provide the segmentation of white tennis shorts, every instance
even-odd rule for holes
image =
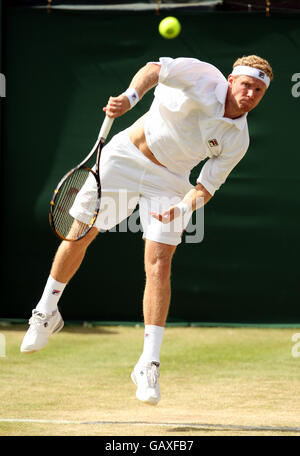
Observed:
[[[139,203],[139,213],[143,238],[166,244],[177,245],[181,242],[182,234],[188,223],[191,213],[183,218],[179,217],[169,224],[164,224],[152,217],[149,212],[160,213],[182,200],[185,194],[193,187],[190,183],[188,175],[182,176],[171,172],[166,168],[154,163],[144,156],[136,146],[130,141],[127,129],[113,137],[102,150],[100,162],[100,176],[102,193],[100,211],[94,226],[100,231],[110,230],[131,215]],[[89,206],[94,207],[93,202],[97,197],[96,180],[91,176],[86,182],[78,194],[70,212],[75,219],[88,224],[93,214]]]

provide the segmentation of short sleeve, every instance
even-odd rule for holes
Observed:
[[[202,168],[199,176],[196,183],[201,183],[212,196],[213,196],[216,190],[218,190],[225,181],[231,172],[244,156],[248,150],[249,144],[249,136],[247,130],[247,136],[245,133],[243,141],[238,137],[234,143],[229,145],[223,149],[222,153],[218,156],[208,159]]]
[[[161,69],[159,75],[159,82],[170,87],[183,88],[187,88],[196,84],[199,84],[200,79],[208,79],[215,82],[226,81],[225,77],[223,75],[217,68],[210,64],[193,58],[178,58],[174,59],[167,57],[161,57],[158,62],[152,62],[161,64]]]

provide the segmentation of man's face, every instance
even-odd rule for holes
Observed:
[[[266,90],[266,86],[263,82],[256,78],[251,76],[243,75],[236,77],[235,78],[231,74],[228,78],[229,86],[231,89],[231,102],[235,104],[235,108],[238,109],[243,113],[249,112],[257,106],[261,100],[264,95]]]

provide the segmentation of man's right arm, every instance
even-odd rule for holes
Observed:
[[[161,66],[157,64],[153,63],[149,63],[140,69],[135,75],[130,83],[129,87],[136,90],[140,99],[152,88],[157,85]],[[119,117],[126,113],[130,108],[130,104],[129,99],[124,93],[116,97],[110,97],[107,104],[103,109],[108,117],[115,118]]]
[[[172,222],[176,218],[188,211],[192,212],[200,208],[206,204],[212,197],[212,196],[201,183],[199,183],[187,193],[179,204],[172,206],[167,210],[161,213],[150,212],[151,216],[155,218],[161,222],[165,224]]]

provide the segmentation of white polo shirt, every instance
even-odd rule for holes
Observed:
[[[208,158],[201,171],[196,183],[201,183],[212,196],[225,181],[231,171],[246,153],[249,145],[249,137],[246,114],[237,119],[224,118],[226,96],[228,88],[228,82],[221,72],[212,65],[193,58],[169,58],[163,57],[157,62],[151,62],[161,65],[159,76],[159,82],[154,92],[155,98],[145,119],[145,135],[148,146],[158,161],[168,168],[172,172],[182,175],[188,175],[193,168],[200,162]]]

